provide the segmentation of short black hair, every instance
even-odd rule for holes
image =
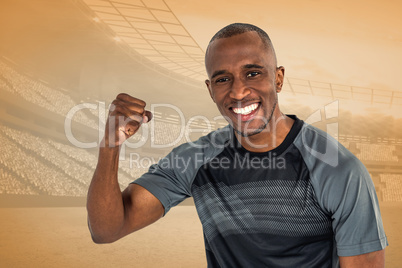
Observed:
[[[248,32],[253,31],[257,33],[261,39],[265,47],[266,48],[272,50],[273,55],[276,63],[276,56],[274,48],[270,38],[266,32],[260,28],[254,25],[245,23],[233,23],[231,24],[226,26],[220,30],[214,35],[210,41],[207,49],[206,54],[207,55],[210,44],[214,41],[218,39],[231,37],[235,35],[242,34]]]

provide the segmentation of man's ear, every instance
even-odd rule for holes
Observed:
[[[284,80],[284,78],[285,68],[282,66],[280,66],[276,68],[276,81],[275,79],[276,92],[279,93],[282,89],[283,84]]]
[[[210,85],[210,81],[208,79],[204,81],[206,82],[205,83],[208,89],[210,96],[214,102],[215,104],[215,99],[214,99]]]

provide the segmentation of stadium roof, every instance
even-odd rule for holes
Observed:
[[[204,65],[204,51],[181,22],[164,0],[82,0],[89,8],[89,12],[93,14],[93,20],[98,23],[102,23],[110,29],[114,39],[130,49],[129,53],[135,52],[162,68],[162,72],[169,74],[175,73],[184,77],[190,82],[203,81],[206,76]],[[307,95],[323,97],[334,100],[339,99],[344,99],[375,104],[384,104],[389,106],[402,105],[402,92],[398,91],[375,89],[343,85],[292,78],[288,78],[284,84],[285,91],[297,96]]]
[[[114,32],[116,36],[114,40],[123,42],[136,52],[142,55],[151,61],[171,71],[190,78],[201,81],[205,79],[204,62],[203,64],[204,52],[194,39],[163,0],[155,1],[143,0],[83,0],[93,12],[95,21],[101,21],[109,26]]]

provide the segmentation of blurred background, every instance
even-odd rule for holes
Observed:
[[[86,225],[85,203],[87,190],[97,162],[97,145],[103,134],[103,126],[108,106],[118,93],[123,92],[144,100],[154,114],[154,119],[123,146],[120,163],[119,180],[122,189],[146,171],[148,167],[181,143],[194,140],[210,131],[226,125],[208,94],[205,84],[204,54],[210,38],[221,28],[233,22],[245,22],[255,24],[268,32],[275,47],[279,65],[285,66],[285,85],[279,96],[279,104],[283,113],[292,114],[330,133],[361,160],[369,170],[375,185],[390,246],[387,250],[387,267],[399,267],[401,259],[398,253],[402,248],[402,236],[398,228],[402,206],[402,79],[400,72],[402,57],[402,18],[398,12],[402,5],[397,1],[289,1],[285,3],[257,0],[252,2],[234,1],[134,0],[1,0],[0,5],[0,231],[0,267],[68,267],[75,266],[206,267],[201,225],[191,199],[185,201],[156,224],[111,245],[96,245],[92,243]]]

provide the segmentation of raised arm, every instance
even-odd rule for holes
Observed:
[[[98,164],[94,173],[88,192],[87,202],[88,220],[88,224],[93,241],[97,243],[111,243],[130,233],[142,228],[154,222],[163,216],[164,209],[160,201],[144,188],[135,184],[131,184],[121,193],[118,181],[118,168],[120,148],[124,141],[133,135],[137,132],[142,123],[147,122],[152,119],[152,114],[145,110],[145,102],[125,94],[119,94],[112,103],[106,124],[105,135],[100,145]]]

